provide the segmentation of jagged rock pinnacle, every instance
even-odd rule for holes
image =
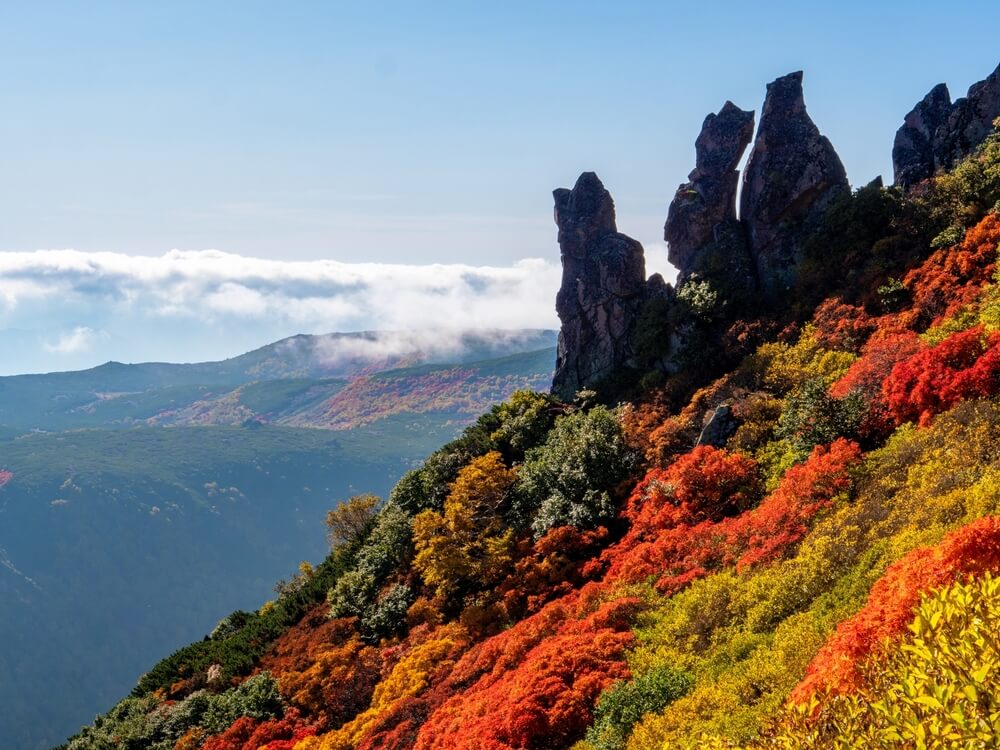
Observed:
[[[968,91],[967,96],[956,101],[946,123],[939,127],[936,137],[935,152],[935,168],[940,169],[949,169],[958,161],[975,150],[993,130],[993,122],[1000,114],[1000,65],[987,78],[972,85]]]
[[[554,191],[555,213],[563,270],[562,284],[557,296],[556,309],[562,324],[559,338],[556,369],[553,380],[553,392],[564,399],[572,399],[578,390],[596,384],[622,367],[630,364],[634,355],[632,338],[633,328],[647,290],[643,249],[638,241],[617,232],[613,200],[595,173],[584,172],[572,190],[562,188]]]
[[[753,136],[754,111],[744,111],[728,100],[717,114],[709,114],[705,119],[696,142],[696,168],[689,174],[688,181],[679,187],[670,205],[663,238],[669,243],[668,259],[679,270],[681,283],[693,271],[697,269],[697,257],[700,251],[715,238],[717,228],[722,224],[736,221],[736,198],[739,174],[736,168]]]
[[[894,178],[896,184],[906,188],[941,171],[950,169],[960,160],[974,151],[993,130],[993,121],[1000,116],[1000,65],[991,75],[970,87],[966,96],[952,103],[946,87],[942,83],[934,87],[907,115],[896,135],[893,150]]]
[[[777,79],[768,85],[759,128],[743,178],[740,217],[746,226],[759,281],[766,295],[773,299],[783,293],[792,283],[800,249],[797,245],[805,227],[818,220],[836,195],[849,187],[844,166],[829,140],[821,134],[807,113],[802,92],[802,72],[798,71]]]
[[[896,133],[892,151],[895,184],[906,187],[933,175],[935,166],[935,133],[946,122],[953,108],[947,86],[942,83],[934,87],[904,118],[904,123]]]

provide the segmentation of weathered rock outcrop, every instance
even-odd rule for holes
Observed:
[[[740,424],[734,415],[730,404],[725,403],[706,413],[702,430],[695,445],[709,445],[719,448],[724,447],[729,438],[736,432]]]
[[[945,84],[938,84],[906,117],[896,136],[893,149],[894,178],[896,184],[905,188],[940,171],[950,169],[960,160],[974,151],[993,130],[993,122],[1000,114],[1000,65],[990,76],[970,87],[967,96],[952,103]]]
[[[682,283],[690,274],[699,271],[699,257],[708,245],[720,239],[720,232],[727,225],[734,226],[737,220],[736,201],[739,175],[737,167],[753,135],[754,111],[744,111],[728,100],[717,114],[709,114],[705,119],[696,142],[696,167],[688,176],[688,181],[679,187],[670,205],[663,235],[669,246],[668,259],[679,271],[678,283]]]
[[[993,130],[993,121],[1000,116],[1000,65],[990,76],[970,87],[966,97],[956,101],[947,122],[941,127],[936,135],[935,154],[935,167],[941,169],[948,169],[961,159],[975,150]]]
[[[800,253],[799,241],[808,227],[817,222],[836,195],[849,188],[844,166],[828,139],[822,135],[807,113],[802,92],[802,75],[800,71],[777,79],[768,86],[758,131],[744,175],[740,209],[741,220],[745,223],[759,282],[766,296],[775,300],[791,286]]]
[[[895,184],[905,186],[911,185],[933,175],[935,167],[935,135],[940,127],[946,123],[953,108],[949,92],[946,85],[942,83],[934,87],[904,118],[904,123],[896,133],[892,151]]]
[[[663,294],[667,288],[659,276],[646,280],[643,248],[639,242],[617,231],[613,200],[595,173],[587,172],[581,175],[572,190],[562,188],[554,191],[555,213],[563,271],[562,284],[557,296],[556,308],[561,324],[552,391],[563,399],[572,399],[578,390],[593,385],[634,361],[634,329],[641,307],[650,294]]]

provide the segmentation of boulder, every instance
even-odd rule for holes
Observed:
[[[703,428],[696,442],[696,446],[707,445],[718,448],[723,448],[739,427],[740,423],[733,414],[732,407],[728,404],[723,404],[707,412],[703,421]]]

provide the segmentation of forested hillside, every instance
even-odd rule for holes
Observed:
[[[326,517],[332,551],[255,610],[235,612],[204,638],[152,665],[129,696],[67,743],[68,749],[153,748],[160,750],[493,750],[715,748],[991,747],[1000,735],[1000,583],[1000,133],[1000,68],[965,98],[906,121],[896,138],[896,184],[849,189],[839,158],[805,112],[799,73],[776,80],[768,88],[736,213],[737,165],[753,134],[753,115],[728,104],[706,120],[698,145],[698,167],[674,197],[666,233],[681,274],[676,287],[645,275],[641,245],[617,231],[611,198],[593,172],[554,194],[565,278],[556,306],[563,324],[553,394],[520,390],[404,476],[381,502],[361,494]]]

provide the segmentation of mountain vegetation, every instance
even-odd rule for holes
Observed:
[[[277,587],[282,592],[294,587],[300,561],[322,559],[326,551],[323,519],[339,502],[362,490],[385,495],[396,480],[491,404],[522,388],[549,382],[554,349],[518,353],[517,347],[553,342],[545,332],[509,332],[498,338],[486,333],[449,343],[457,363],[424,363],[379,372],[389,345],[382,341],[374,356],[362,350],[331,379],[327,360],[309,350],[278,365],[291,346],[287,340],[226,363],[183,365],[109,365],[83,372],[0,378],[0,635],[8,646],[0,650],[0,699],[9,709],[0,715],[0,747],[33,750],[52,746],[113,703],[169,644],[174,648],[200,636],[230,610],[253,609]],[[333,351],[330,337],[292,338],[296,347],[322,343],[325,358]],[[392,342],[410,361],[435,356]],[[335,342],[357,349],[356,338],[338,337]],[[504,355],[491,360],[476,359],[488,350]]]
[[[402,478],[377,507],[365,496],[330,518],[332,549],[321,564],[303,569],[257,610],[234,612],[205,637],[153,665],[128,696],[66,743],[66,749],[153,748],[168,750],[524,750],[650,750],[664,748],[992,747],[1000,734],[996,668],[1000,546],[1000,119],[1000,69],[940,115],[920,154],[912,118],[902,128],[896,164],[921,177],[850,191],[837,155],[805,113],[798,73],[771,83],[746,175],[739,219],[732,170],[750,139],[745,116],[729,105],[707,119],[702,133],[737,132],[733,138],[699,137],[699,165],[670,210],[690,225],[667,230],[683,247],[679,288],[645,277],[635,241],[617,232],[611,198],[593,172],[554,195],[567,280],[556,304],[563,324],[553,393],[521,391],[495,406]]]

